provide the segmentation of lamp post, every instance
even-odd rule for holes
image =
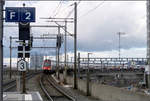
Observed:
[[[121,44],[120,43],[121,39],[121,35],[125,35],[125,33],[121,32],[116,33],[118,34],[119,38],[119,46],[118,47],[119,51],[118,49],[119,53],[119,59],[121,55]]]

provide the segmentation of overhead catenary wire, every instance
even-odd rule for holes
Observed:
[[[53,17],[57,16],[59,13],[61,9],[62,5],[62,0],[60,0],[60,1],[56,9],[55,8],[54,16]],[[57,11],[57,12],[56,13],[56,11]]]
[[[102,2],[101,2],[93,8],[88,11],[79,17],[78,18],[84,17],[85,16],[92,12],[101,6],[105,3],[105,0]]]
[[[73,13],[74,9],[74,7],[68,14],[65,18],[67,18]]]
[[[73,12],[74,10],[74,7],[68,14],[65,18],[67,18],[65,19],[69,18],[69,15],[70,17]],[[70,36],[74,36],[72,34],[67,31],[66,31]],[[81,0],[79,0],[77,4],[77,7],[81,2]],[[55,23],[58,25],[59,25],[56,21]],[[61,28],[64,30],[65,32],[65,28]],[[74,3],[70,5],[71,7]]]
[[[73,34],[69,33],[71,32],[66,31],[70,36],[73,36]],[[56,21],[54,22],[59,26],[60,26]],[[65,31],[65,28],[61,28],[64,30]]]
[[[74,7],[68,14],[66,17],[67,19],[70,15],[71,17],[72,12],[73,14],[74,9]],[[79,0],[77,4],[77,7],[81,2],[81,0]],[[70,5],[71,7],[74,3]]]
[[[73,13],[74,9],[74,7],[68,14],[66,18],[65,16],[66,19]],[[61,25],[55,21],[51,20],[50,22],[54,22],[59,26]],[[71,36],[73,36],[73,34],[71,34],[71,33],[67,31],[67,33]],[[77,4],[78,6],[80,4],[81,0],[79,0]],[[74,3],[70,5],[71,7]],[[50,16],[49,18],[54,18]],[[63,28],[61,29],[65,30],[65,28]],[[59,4],[60,4],[60,3],[59,2]],[[58,14],[58,13],[57,12],[57,14]]]
[[[65,12],[70,6],[71,5],[67,5],[67,7],[63,8],[62,11]],[[57,16],[59,13],[58,11],[58,13]],[[59,9],[59,11],[60,11],[60,10]]]
[[[54,11],[53,12],[54,16],[49,16],[51,17],[55,17],[60,13],[62,6],[64,0],[60,0],[59,4],[58,5]],[[69,4],[67,7],[62,9],[63,12],[65,12],[67,8],[68,9],[70,6]],[[78,0],[80,1],[82,0]],[[57,12],[56,13],[56,11],[57,11]]]
[[[59,1],[58,5],[56,7],[52,12],[53,15],[54,13],[54,16],[61,3],[61,1]]]
[[[59,26],[62,26],[58,23],[57,22],[57,21],[52,20],[49,22],[53,22]],[[69,33],[71,32],[66,31],[70,36],[73,36],[73,34]],[[59,27],[61,28],[65,31],[65,28]],[[49,18],[51,18],[50,16]]]
[[[57,12],[58,13],[54,13],[56,14],[52,17],[51,15],[49,18],[53,18],[57,15],[59,14],[60,8]],[[60,5],[62,5],[62,1],[60,1],[60,4],[59,2],[57,9],[59,6]],[[56,21],[50,20],[54,22],[59,26],[61,25],[56,22]],[[72,34],[67,31],[67,32],[70,36],[74,36]],[[70,11],[73,12],[73,11],[74,10]],[[65,30],[64,27],[63,30]],[[69,6],[68,5],[68,7],[69,7]],[[55,9],[55,11],[56,11],[56,10]]]

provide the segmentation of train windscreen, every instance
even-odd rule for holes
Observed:
[[[44,67],[47,67],[51,65],[50,62],[45,62],[44,65]]]

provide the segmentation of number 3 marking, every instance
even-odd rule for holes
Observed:
[[[25,19],[28,20],[32,19],[29,17],[31,17],[31,13],[30,12],[26,12],[25,15],[27,15]]]
[[[24,63],[19,64],[22,66],[19,68],[24,69]]]

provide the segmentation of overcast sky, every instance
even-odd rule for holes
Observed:
[[[92,1],[81,1],[78,6],[78,29],[77,33],[78,51],[82,52],[86,57],[86,52],[94,52],[93,56],[102,57],[118,57],[118,32],[124,32],[125,34],[126,35],[121,35],[121,56],[124,57],[146,57],[146,2],[144,1],[129,1],[131,2],[124,1],[118,2],[120,1],[96,1],[98,2]],[[44,19],[39,19],[42,17],[67,17],[68,14],[73,10],[73,6],[69,6],[74,2],[66,1],[52,1],[48,2],[44,1],[46,2],[25,2],[27,8],[28,7],[36,7],[36,23],[32,23],[32,24],[55,25],[55,23],[45,22],[48,20]],[[9,56],[9,37],[10,35],[14,36],[18,36],[18,29],[14,28],[5,28],[4,33],[4,45],[5,47],[4,56],[7,57]],[[50,33],[57,34],[57,29],[51,28],[33,28],[32,32],[34,36],[39,36],[45,33]],[[22,7],[23,2],[6,2],[4,7]],[[71,54],[73,51],[73,37],[68,37],[68,50]],[[36,41],[34,45],[42,45],[46,46],[50,45],[49,42],[52,45],[50,46],[55,45],[55,41],[48,42],[42,41],[39,43]],[[56,52],[53,50],[43,50],[41,49],[40,53],[53,54]],[[68,27],[67,28],[70,33],[73,33],[73,24],[68,23]],[[73,11],[69,17],[73,17],[74,12]],[[4,23],[7,24],[15,24],[13,23]],[[64,33],[63,29],[60,33]],[[62,54],[63,52],[63,46],[62,48]],[[64,23],[59,23],[62,24]]]

